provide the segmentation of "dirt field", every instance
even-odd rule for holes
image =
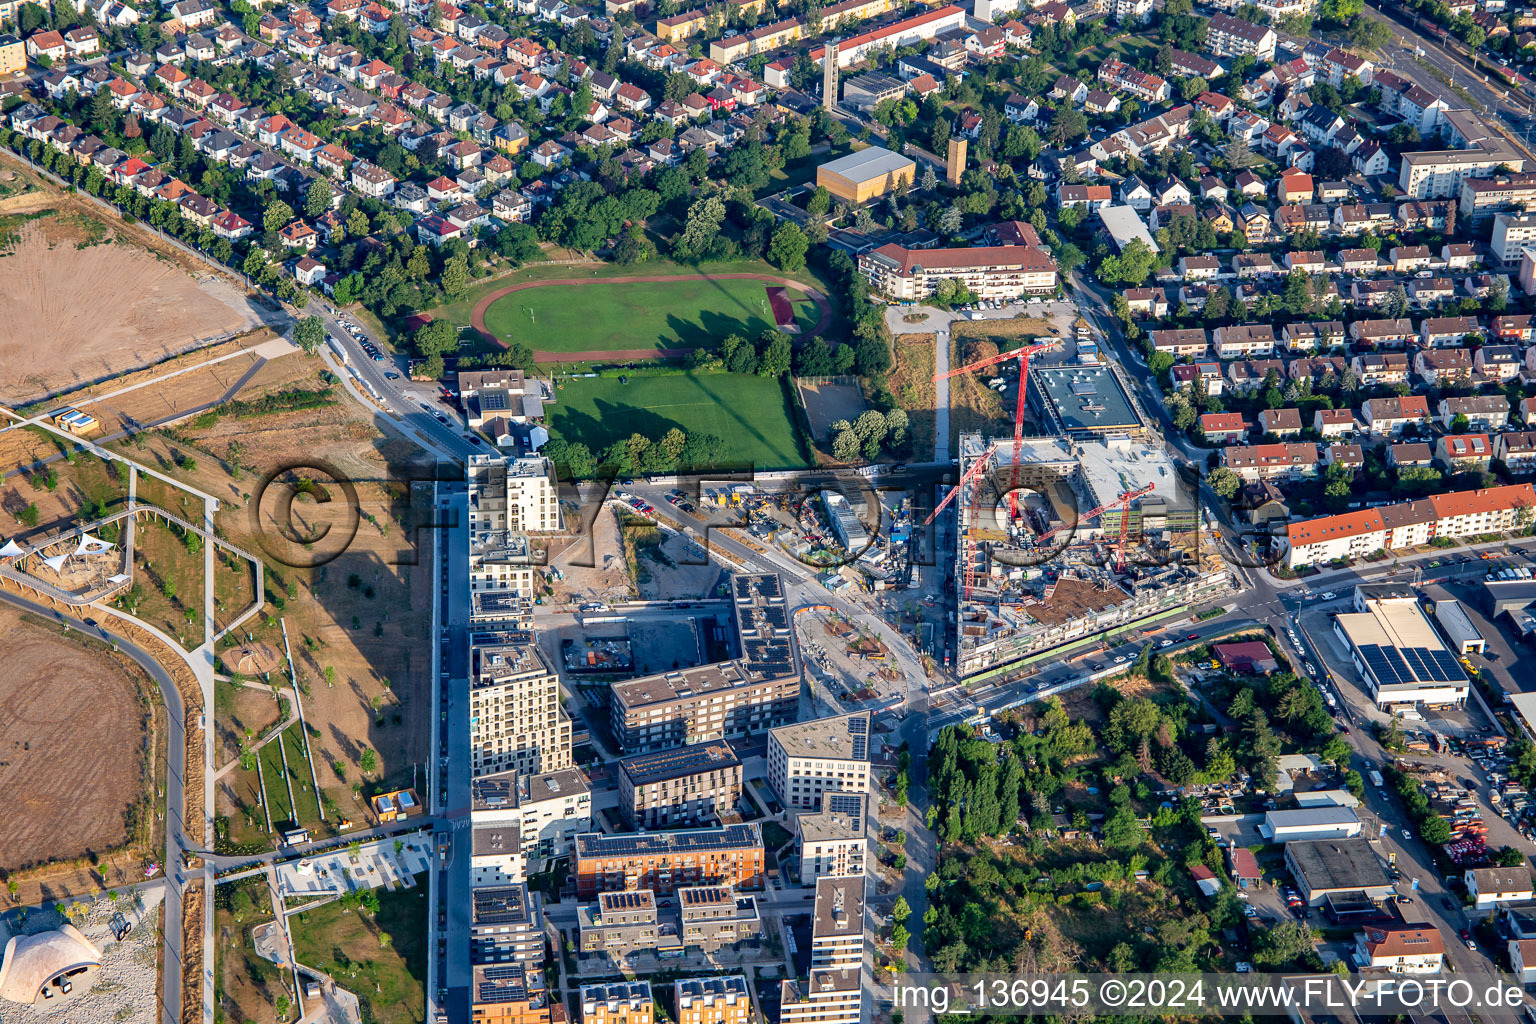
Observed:
[[[722,571],[718,563],[690,564],[699,561],[701,556],[698,547],[680,535],[664,534],[658,553],[654,551],[648,552],[643,559],[643,573],[639,596],[648,600],[696,599],[710,593],[718,581]]]
[[[51,209],[58,213],[19,224],[0,277],[0,309],[6,309],[6,328],[0,335],[0,399],[13,404],[163,358],[207,339],[259,326],[262,314],[230,280],[205,271],[190,274],[175,259],[144,247],[140,231],[108,225],[86,201],[50,191],[35,191],[10,203],[7,215]]]
[[[550,565],[563,573],[565,579],[553,581],[553,600],[555,604],[595,601],[625,600],[633,596],[629,577],[623,556],[616,513],[611,507],[600,510],[591,529],[591,538],[577,537],[562,552],[551,554]],[[595,564],[589,566],[576,564],[590,560]]]
[[[414,529],[429,504],[426,490],[411,483],[430,479],[429,467],[413,462],[415,446],[375,428],[366,411],[344,402],[312,409],[248,416],[194,417],[172,432],[152,431],[112,446],[224,500],[215,523],[229,541],[266,559],[266,603],[262,615],[241,627],[259,641],[283,649],[280,618],[286,622],[307,720],[319,731],[310,738],[330,823],[340,816],[366,821],[364,798],[381,787],[412,784],[411,769],[429,759],[427,654],[430,572],[417,567],[416,544],[432,534]],[[326,464],[355,483],[357,498],[356,535],[335,559],[313,568],[290,566],[302,549],[276,542],[268,497],[257,515],[250,505],[262,479],[296,464]],[[292,356],[270,361],[240,391],[242,401],[255,401],[276,390],[325,388],[318,360]],[[235,841],[263,839],[253,781],[237,770],[220,779],[218,813],[230,816]],[[200,504],[183,492],[141,477],[140,498],[185,514],[201,514]],[[216,574],[216,585],[231,615],[249,584]],[[222,708],[216,720],[223,741],[244,731]],[[357,763],[365,747],[378,751],[379,770],[365,777]],[[329,768],[334,761],[344,765],[344,780]]]
[[[118,847],[128,839],[124,812],[140,798],[148,711],[139,702],[136,680],[110,651],[93,651],[28,622],[9,607],[0,608],[0,634],[8,654],[0,666],[0,785],[9,812],[0,816],[0,868],[16,868],[50,859],[67,859]]]
[[[862,391],[855,385],[816,384],[797,381],[797,388],[810,425],[813,441],[824,448],[829,444],[829,427],[834,422],[843,418],[851,422],[865,409]]]

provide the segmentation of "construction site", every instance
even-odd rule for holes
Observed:
[[[1024,659],[1143,620],[1162,617],[1226,590],[1232,584],[1227,571],[1215,558],[1203,558],[1197,504],[1162,447],[1126,436],[1089,440],[1061,438],[990,438],[968,433],[959,439],[961,481],[938,511],[953,502],[958,506],[957,599],[958,674],[963,678],[1002,673]]]

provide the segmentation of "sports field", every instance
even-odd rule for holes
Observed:
[[[505,343],[523,343],[537,353],[578,355],[605,352],[628,352],[663,355],[717,343],[728,334],[737,333],[754,339],[775,326],[765,281],[681,275],[651,280],[534,283],[495,298],[484,311],[484,329]],[[820,310],[804,292],[789,291],[801,332],[809,331],[818,322]]]
[[[578,378],[564,381],[556,393],[556,404],[547,408],[551,436],[586,444],[595,454],[616,441],[636,433],[658,440],[671,428],[714,434],[728,443],[727,463],[738,464],[750,461],[759,469],[793,468],[808,465],[797,445],[792,425],[793,412],[778,379],[736,374],[630,375],[628,385],[615,378]]]

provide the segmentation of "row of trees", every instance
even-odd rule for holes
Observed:
[[[584,443],[558,439],[551,440],[541,450],[561,471],[564,478],[587,479],[596,476],[601,468],[619,475],[639,473],[654,474],[707,469],[722,465],[728,448],[724,439],[706,432],[688,433],[674,426],[657,438],[651,438],[637,432],[613,443],[596,454]]]

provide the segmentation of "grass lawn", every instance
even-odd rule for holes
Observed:
[[[427,972],[427,936],[428,902],[424,876],[418,876],[416,887],[400,891],[378,890],[379,912],[375,917],[362,908],[349,910],[336,901],[302,914],[292,922],[296,960],[330,973],[338,983],[357,995],[364,1019],[384,1024],[415,1024],[425,1018],[424,988]],[[381,934],[389,935],[387,945],[381,943]]]
[[[273,740],[262,746],[258,752],[268,811],[273,827],[277,830],[290,821],[296,824],[298,820],[288,796],[288,788],[285,781],[283,753],[280,747],[281,740]],[[295,791],[295,800],[299,796]]]
[[[580,353],[614,349],[691,348],[713,343],[734,332],[753,338],[774,327],[763,282],[747,280],[709,280],[681,278],[674,282],[617,283],[551,286],[518,292],[497,300],[486,312],[486,326],[503,341],[524,343],[536,351]],[[817,306],[806,298],[795,302],[795,312],[802,331],[810,329],[818,318]],[[789,292],[792,302],[799,293]]]
[[[115,604],[178,639],[189,650],[201,645],[204,637],[202,618],[204,587],[204,559],[201,549],[201,538],[194,535],[199,550],[191,551],[177,528],[144,517],[135,526],[135,546],[136,576],[130,590],[116,600]]]
[[[292,780],[298,822],[307,827],[317,827],[320,821],[319,803],[311,778],[309,764],[305,756],[303,738],[300,725],[296,723],[284,731],[282,740]]]
[[[559,385],[556,404],[547,408],[551,436],[586,444],[595,454],[616,441],[637,432],[656,440],[674,426],[686,431],[711,433],[727,441],[727,464],[751,462],[760,470],[808,466],[807,454],[800,450],[792,424],[793,411],[781,383],[775,379],[725,373],[692,374],[632,375],[626,385],[617,378],[569,378]]]

